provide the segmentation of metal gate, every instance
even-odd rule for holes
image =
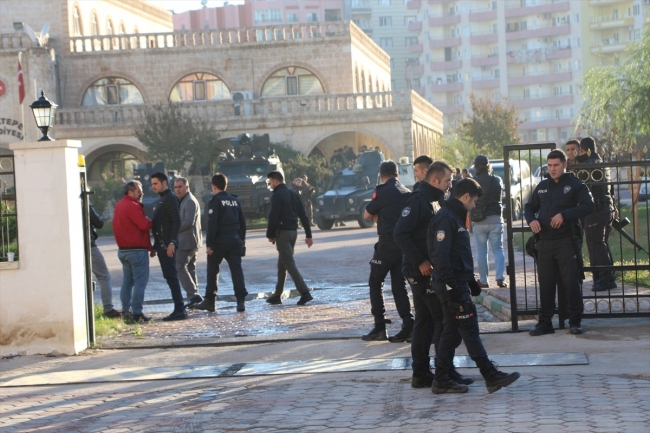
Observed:
[[[583,240],[583,252],[585,279],[582,284],[584,311],[583,318],[650,316],[650,209],[647,201],[650,197],[650,161],[645,159],[645,154],[632,155],[628,153],[612,161],[596,164],[583,164],[573,165],[572,171],[589,186],[596,184],[604,185],[614,190],[614,201],[619,216],[613,222],[608,244],[611,251],[613,266],[590,266],[590,257],[586,244]],[[539,288],[535,260],[525,252],[526,241],[532,234],[523,217],[518,220],[519,210],[528,202],[536,184],[543,178],[547,153],[556,148],[556,143],[504,145],[505,214],[507,221],[507,273],[509,277],[509,299],[511,306],[512,332],[518,331],[518,318],[539,314]],[[592,271],[614,271],[618,287],[608,291],[593,291]],[[559,291],[557,309],[561,328],[567,316],[565,293]]]

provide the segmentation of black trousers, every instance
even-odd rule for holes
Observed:
[[[218,238],[218,246],[213,249],[213,253],[207,256],[207,274],[206,297],[213,298],[217,293],[217,283],[219,275],[221,262],[225,259],[229,266],[233,282],[234,291],[237,299],[243,299],[248,293],[245,287],[244,275],[241,264],[242,263],[243,243],[239,237],[231,237],[229,238]]]
[[[165,279],[170,289],[175,308],[175,310],[182,310],[184,306],[183,296],[181,291],[181,287],[176,268],[176,252],[172,257],[168,257],[167,250],[163,248],[156,243],[155,248],[158,259]]]
[[[579,269],[576,251],[571,239],[567,237],[560,239],[542,239],[537,242],[538,252],[537,268],[540,287],[540,304],[539,321],[551,325],[556,306],[555,300],[556,292],[556,286],[560,280],[566,292],[569,314],[569,326],[580,326],[583,307],[582,293],[579,276]]]
[[[430,370],[430,352],[431,344],[433,343],[437,354],[441,334],[443,327],[443,316],[441,306],[438,299],[431,291],[431,278],[420,275],[413,277],[409,276],[408,280],[413,294],[413,299],[415,315],[411,346],[413,375],[419,377],[425,377]]]
[[[397,310],[400,317],[404,320],[412,320],[410,301],[406,287],[406,282],[402,272],[402,253],[391,238],[391,240],[380,240],[375,245],[375,251],[372,259],[370,263],[371,267],[369,279],[369,289],[371,308],[371,312],[374,318],[376,324],[384,323],[386,310],[383,294],[383,288],[386,276],[390,273],[391,279],[391,288]]]
[[[443,325],[439,343],[436,349],[436,376],[443,377],[453,369],[453,361],[456,349],[462,340],[465,345],[469,355],[476,363],[479,368],[486,365],[488,361],[486,352],[480,337],[476,308],[471,298],[469,287],[465,283],[460,287],[449,291],[443,282],[437,281],[433,283],[436,295],[440,301],[443,314]]]
[[[597,210],[585,218],[585,238],[589,254],[591,266],[612,266],[612,257],[608,242],[609,237],[612,229],[611,225],[614,218],[614,207],[609,199],[604,202],[599,204]],[[613,278],[611,270],[602,272],[594,271],[593,274],[594,283],[602,279],[608,280]]]

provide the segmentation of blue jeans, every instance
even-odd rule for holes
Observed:
[[[149,276],[149,258],[148,251],[142,250],[118,250],[118,257],[122,264],[123,268],[123,280],[121,288],[120,296],[122,304],[123,313],[128,313],[130,308],[133,315],[137,315],[142,314],[144,295]]]
[[[495,271],[497,280],[505,280],[504,274],[505,270],[505,257],[503,247],[503,224],[479,224],[473,226],[474,235],[477,247],[477,260],[480,279],[480,283],[487,284],[488,280],[488,241],[489,241],[495,261]]]

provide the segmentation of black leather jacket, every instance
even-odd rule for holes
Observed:
[[[159,199],[154,208],[154,212],[152,220],[153,225],[152,229],[156,247],[166,248],[169,243],[174,242],[178,247],[178,235],[181,223],[180,212],[180,203],[178,197],[168,189],[159,194]]]

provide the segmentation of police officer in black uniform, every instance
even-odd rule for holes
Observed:
[[[203,302],[195,306],[196,309],[214,312],[217,289],[217,282],[220,269],[220,265],[224,258],[228,263],[233,282],[234,291],[237,301],[237,312],[245,312],[245,298],[247,294],[241,262],[245,252],[246,223],[240,202],[236,197],[226,192],[228,179],[223,173],[217,173],[211,177],[211,184],[214,195],[210,200],[208,210],[208,225],[206,237],[206,246],[208,257],[206,293]]]
[[[584,222],[585,235],[591,266],[611,266],[613,262],[608,242],[616,212],[611,191],[606,184],[610,181],[609,171],[604,168],[582,170],[578,165],[576,169],[578,178],[587,184],[594,200],[595,212],[585,217]],[[602,164],[603,160],[596,151],[594,138],[585,136],[580,142],[580,153],[579,162],[587,164]],[[617,288],[615,276],[612,271],[593,271],[593,291],[606,291]]]
[[[531,230],[538,235],[538,254],[537,267],[540,286],[540,304],[539,321],[535,328],[528,333],[532,336],[537,336],[554,333],[551,320],[555,311],[555,288],[559,278],[567,293],[569,312],[570,334],[581,334],[581,319],[583,308],[578,254],[581,254],[578,238],[578,221],[594,211],[594,203],[591,195],[585,184],[574,176],[573,172],[567,172],[567,155],[561,150],[553,150],[547,155],[548,176],[536,186],[530,201],[526,204],[524,216]]]
[[[415,316],[411,346],[413,364],[412,388],[430,388],[434,377],[430,370],[430,348],[432,341],[436,347],[442,330],[442,312],[437,299],[431,291],[431,265],[427,251],[426,236],[428,225],[439,206],[439,202],[451,185],[452,167],[443,162],[437,161],[430,165],[424,178],[416,191],[408,195],[402,204],[402,213],[395,226],[394,239],[404,255],[403,260],[402,273],[409,283],[413,294]],[[454,371],[457,380],[469,383],[474,381],[469,378],[463,378]]]
[[[377,186],[371,201],[367,206],[364,212],[364,219],[377,222],[377,230],[379,237],[372,260],[370,261],[371,269],[369,280],[371,311],[374,318],[374,328],[361,338],[365,341],[375,341],[387,339],[391,342],[399,342],[410,341],[413,328],[413,318],[405,280],[402,274],[402,252],[395,243],[393,236],[393,230],[401,212],[401,204],[406,194],[411,192],[398,181],[398,170],[395,162],[390,160],[380,163],[380,176],[382,184]],[[398,313],[402,319],[402,330],[395,335],[388,338],[386,327],[385,308],[383,293],[383,287],[386,275],[390,272],[391,279],[391,288]]]
[[[488,392],[492,393],[512,383],[521,376],[517,372],[508,374],[498,371],[488,357],[480,338],[476,308],[469,294],[480,295],[481,289],[473,274],[474,268],[469,234],[465,226],[467,213],[473,209],[482,193],[480,185],[473,179],[466,178],[459,181],[454,187],[454,196],[442,203],[442,207],[429,224],[427,235],[427,243],[430,260],[433,266],[433,290],[440,302],[443,315],[443,329],[436,349],[437,353],[435,376],[432,386],[433,394],[452,393],[465,393],[469,388],[456,380],[452,375],[454,352],[462,339],[471,358],[476,364],[485,380]]]

